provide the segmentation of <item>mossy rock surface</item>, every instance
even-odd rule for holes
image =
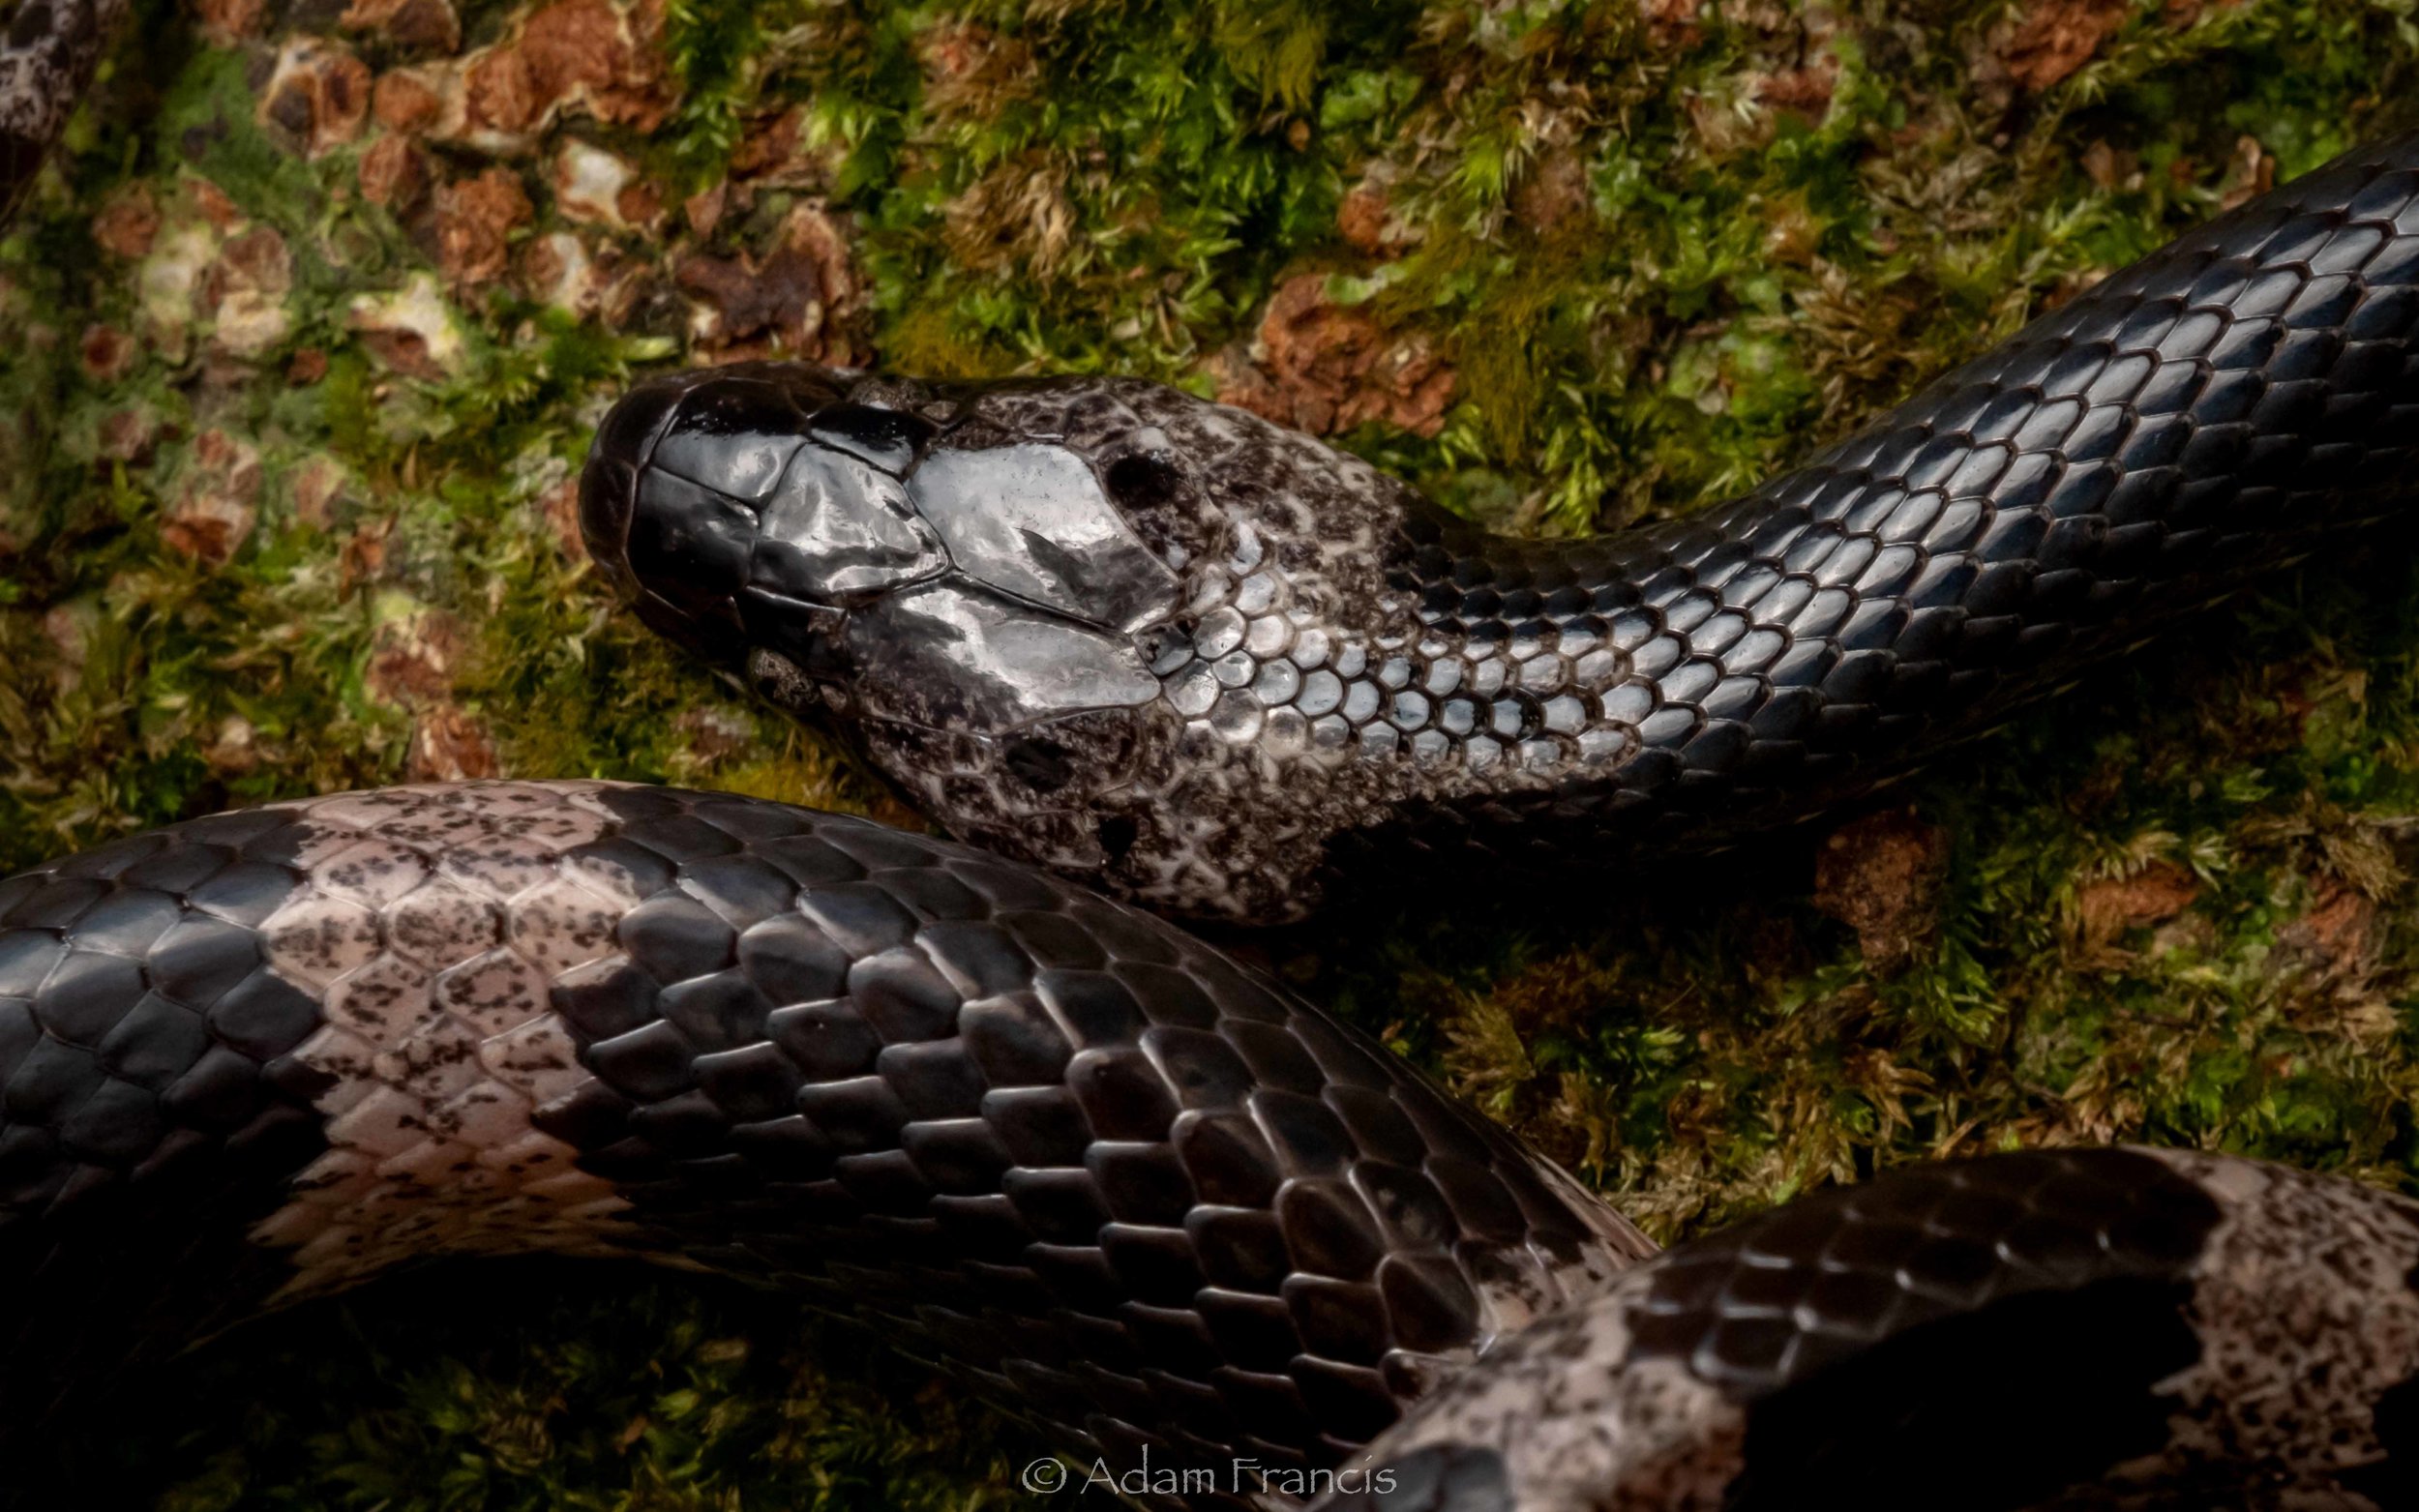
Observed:
[[[1684,513],[1741,490],[2196,221],[2411,115],[2419,23],[2399,0],[2034,0],[1816,6],[1781,0],[992,0],[950,7],[858,0],[205,0],[149,4],[0,254],[0,859],[17,865],[225,805],[416,778],[495,774],[677,781],[903,817],[818,740],[747,704],[612,609],[569,530],[570,483],[601,408],[638,371],[774,353],[942,374],[1112,371],[1169,380],[1326,433],[1490,525],[1570,534]],[[2419,539],[2401,529],[2306,567],[1956,752],[1879,806],[1716,858],[1612,870],[1591,890],[1359,910],[1238,944],[1557,1154],[1667,1240],[1885,1164],[2027,1142],[2133,1141],[2226,1148],[2412,1185],[2414,825],[2419,819]],[[805,1319],[786,1299],[603,1267],[528,1262],[444,1266],[237,1333],[177,1368],[164,1403],[64,1445],[80,1504],[172,1507],[967,1508],[1027,1504],[1016,1467],[1043,1448],[861,1334]]]

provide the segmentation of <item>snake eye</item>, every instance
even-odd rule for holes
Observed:
[[[1105,478],[1106,487],[1118,502],[1130,508],[1148,509],[1165,506],[1175,497],[1181,481],[1180,473],[1169,460],[1157,453],[1138,452],[1120,459],[1107,468]]]

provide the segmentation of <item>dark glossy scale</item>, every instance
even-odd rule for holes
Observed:
[[[911,800],[961,835],[1169,910],[1267,921],[1307,912],[1329,881],[1376,887],[1421,875],[1405,857],[1489,858],[1524,868],[1703,845],[1807,814],[1875,782],[2167,621],[2404,502],[2419,454],[2419,135],[2373,145],[2238,209],[2101,283],[1760,490],[1696,518],[1570,544],[1491,538],[1318,442],[1150,384],[1091,378],[947,386],[774,366],[650,379],[601,430],[583,487],[583,528],[598,560],[646,617],[796,712],[832,720]],[[825,434],[885,414],[889,444],[846,450]]]
[[[376,845],[406,844],[382,883],[349,831],[306,803],[191,822],[0,882],[0,1294],[45,1302],[0,1309],[0,1423],[39,1421],[56,1379],[255,1308],[285,1277],[327,1261],[242,1236],[284,1202],[303,1166],[357,1138],[339,1131],[372,1057],[326,1050],[322,1023],[378,1034],[357,999],[340,1020],[311,974],[354,982],[370,936],[427,960],[487,960],[505,937],[557,973],[541,1008],[559,1017],[589,1079],[526,1115],[627,1201],[610,1244],[793,1287],[825,1307],[889,1319],[885,1334],[1055,1432],[1088,1460],[1326,1465],[1386,1428],[1407,1399],[1488,1336],[1598,1286],[1653,1247],[1528,1152],[1356,1033],[1153,917],[952,844],[757,800],[650,788],[487,784],[341,798],[353,816],[391,799]],[[563,875],[609,877],[625,893],[582,948],[557,942]],[[499,877],[496,907],[463,913],[454,875]],[[603,831],[556,853],[541,843],[567,815]],[[467,993],[449,1000],[472,1014],[500,1001]],[[351,902],[385,897],[371,926]],[[528,1245],[559,1247],[532,1219]]]

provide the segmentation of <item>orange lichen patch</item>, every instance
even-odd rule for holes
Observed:
[[[2075,908],[2076,932],[2087,945],[2105,944],[2131,929],[2165,923],[2183,912],[2200,894],[2202,884],[2189,870],[2172,862],[2155,861],[2124,876],[2100,878],[2083,885],[2076,893]]]
[[[468,180],[440,187],[436,201],[436,228],[439,264],[448,279],[461,286],[477,287],[500,278],[507,268],[510,233],[533,221],[535,211],[515,171],[499,164]]]
[[[818,204],[801,204],[790,212],[766,255],[724,258],[696,254],[682,260],[674,274],[679,286],[702,301],[696,336],[701,344],[726,357],[781,354],[846,365],[858,354],[852,329],[862,308],[861,288],[849,249],[837,222]]]
[[[367,121],[373,90],[371,72],[359,58],[339,44],[306,37],[288,43],[280,55],[268,86],[263,90],[257,111],[260,123],[284,140],[289,148],[313,159],[358,138]]]
[[[161,529],[164,542],[179,553],[215,567],[230,560],[253,530],[263,476],[257,453],[252,446],[214,428],[197,435],[181,489],[165,513]]]
[[[1949,843],[1946,832],[1905,809],[1869,814],[1845,825],[1829,838],[1817,856],[1812,901],[1817,908],[1854,930],[1863,958],[1878,966],[1905,961],[1937,931],[1940,896],[1947,873]]]
[[[1424,337],[1386,331],[1365,310],[1339,305],[1329,296],[1325,275],[1303,274],[1285,281],[1271,300],[1247,364],[1229,355],[1218,365],[1219,400],[1315,433],[1329,433],[1373,421],[1432,436],[1440,430],[1456,382],[1453,370],[1435,355]]]
[[[463,64],[460,131],[446,133],[493,142],[525,142],[562,113],[582,108],[600,121],[652,132],[670,114],[672,96],[660,52],[661,8],[654,0],[642,0],[625,11],[601,0],[559,0],[532,14],[507,41],[473,55]]]
[[[2037,93],[2059,83],[2080,69],[2133,14],[2129,0],[2036,0],[1992,47],[1991,57],[2017,86]]]
[[[353,0],[339,20],[345,29],[377,34],[399,47],[414,52],[450,54],[458,50],[462,42],[461,19],[451,0]]]
[[[148,183],[138,183],[111,197],[93,220],[91,230],[96,242],[105,251],[121,258],[135,259],[149,254],[163,219]]]
[[[427,159],[406,135],[383,135],[363,155],[357,178],[364,198],[373,204],[403,215],[422,202],[428,193],[431,179]]]

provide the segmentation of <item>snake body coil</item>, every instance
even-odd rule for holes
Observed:
[[[644,383],[602,426],[584,482],[582,522],[592,551],[650,620],[795,711],[829,718],[916,804],[960,835],[1173,911],[1269,921],[1307,911],[1329,876],[1396,875],[1406,852],[1538,865],[1615,861],[1646,845],[1699,845],[1832,803],[2187,609],[2406,497],[2419,440],[2419,135],[2376,144],[2247,205],[2087,292],[1772,485],[1700,518],[1577,543],[1525,543],[1484,536],[1353,458],[1242,413],[1148,383],[1105,378],[930,385],[776,365],[711,371]]]
[[[27,1434],[74,1373],[433,1254],[522,1251],[644,1257],[791,1286],[811,1304],[867,1317],[1112,1475],[1194,1473],[1153,1505],[1286,1507],[1321,1488],[1387,1512],[1579,1512],[1579,1508],[1807,1504],[1808,1490],[1860,1488],[1866,1505],[1936,1505],[1944,1484],[1983,1487],[1960,1506],[2023,1506],[2108,1484],[2141,1506],[2186,1506],[2246,1483],[2269,1505],[2367,1507],[2405,1482],[2419,1347],[2419,1207],[2377,1192],[2221,1158],[2120,1151],[2048,1152],[1913,1171],[1799,1202],[1660,1258],[1610,1208],[1355,1033],[1150,915],[955,845],[757,800],[597,784],[487,783],[346,794],[224,815],[133,838],[0,883],[0,1286],[21,1304],[0,1314],[0,1424]]]

